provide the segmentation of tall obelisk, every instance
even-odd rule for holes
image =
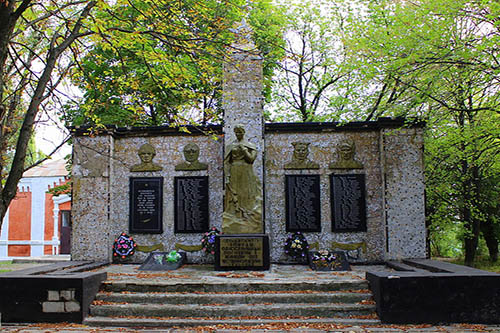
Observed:
[[[251,30],[244,19],[233,31],[235,35],[235,41],[228,50],[228,56],[224,64],[223,94],[225,153],[225,204],[222,228],[225,234],[240,234],[263,233],[264,229],[262,217],[263,154],[264,145],[263,130],[263,100],[262,91],[263,87],[262,58],[251,39]]]
[[[224,189],[224,208],[222,226],[223,234],[216,237],[215,270],[268,270],[270,266],[269,245],[269,236],[264,234],[263,209],[263,151],[264,147],[263,126],[263,102],[262,91],[263,87],[262,58],[251,40],[251,30],[244,20],[233,30],[236,39],[228,53],[228,58],[224,65],[223,98],[224,120]]]

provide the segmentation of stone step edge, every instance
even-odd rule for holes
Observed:
[[[215,303],[202,306],[198,305],[146,304],[114,304],[90,305],[89,312],[91,316],[116,317],[123,315],[146,317],[172,317],[176,318],[208,316],[213,318],[226,317],[238,317],[255,316],[259,317],[274,316],[315,316],[321,318],[333,316],[338,317],[349,317],[355,315],[367,315],[375,313],[377,307],[373,304],[345,303],[333,303],[315,304],[311,303],[271,304],[249,304],[235,305],[219,304]]]
[[[248,319],[226,318],[218,320],[196,319],[176,319],[168,318],[164,319],[150,318],[127,318],[90,316],[85,319],[83,324],[91,326],[130,327],[178,327],[213,326],[222,324],[226,325],[256,326],[270,324],[280,324],[295,323],[306,324],[331,324],[351,326],[354,325],[377,325],[382,323],[379,319],[364,319],[335,317],[314,319],[306,318],[274,319]]]
[[[203,292],[218,291],[222,292],[227,291],[231,292],[246,291],[284,291],[288,290],[293,291],[311,290],[316,291],[356,290],[361,290],[368,289],[368,282],[365,280],[346,280],[348,281],[328,282],[310,282],[288,283],[262,282],[235,282],[203,283],[159,282],[125,281],[106,281],[102,283],[101,290],[106,291],[122,291],[124,290],[133,291],[145,289],[152,291],[159,290],[169,292],[182,292],[187,289],[188,292],[198,291]]]
[[[279,291],[243,291],[211,292],[158,292],[122,291],[108,291],[102,290],[97,293],[97,295],[148,295],[152,296],[159,295],[187,296],[196,295],[202,296],[211,295],[221,296],[230,295],[294,295],[301,296],[305,294],[310,295],[340,295],[344,294],[355,295],[372,295],[372,292],[368,289],[353,289],[349,290],[340,290],[326,291],[318,290],[290,291],[285,290]]]
[[[348,311],[353,310],[368,310],[375,309],[375,304],[373,303],[366,304],[352,303],[294,303],[288,304],[284,303],[242,304],[224,304],[215,303],[203,305],[204,308],[211,308],[215,310],[228,310],[242,308],[246,308],[250,306],[254,308],[271,309],[277,308],[280,309],[286,306],[285,308],[301,308],[305,306],[312,309],[315,308],[331,308],[335,310],[344,310]],[[197,304],[153,304],[131,303],[113,303],[109,304],[91,304],[90,308],[126,308],[161,309],[165,308],[172,309],[187,309],[200,306]]]
[[[115,292],[99,292],[95,299],[100,300],[104,300],[112,298],[118,299],[117,298],[129,299],[138,298],[136,299],[145,298],[151,299],[158,298],[183,298],[200,299],[210,297],[219,299],[224,298],[277,298],[281,297],[296,298],[301,298],[306,295],[312,297],[326,297],[339,298],[343,297],[356,296],[361,299],[371,298],[374,294],[370,293],[348,292],[326,292],[304,293],[289,293],[285,292],[281,293],[268,293],[264,292],[256,293],[247,293],[243,292],[235,293],[159,293],[137,292],[129,292],[125,293]]]
[[[294,285],[298,284],[309,285],[318,285],[316,284],[325,285],[352,284],[368,284],[367,279],[347,279],[332,281],[333,280],[323,282],[320,280],[295,282],[287,281],[265,280],[255,280],[249,281],[246,279],[228,279],[215,282],[202,282],[180,281],[151,281],[151,279],[124,279],[122,280],[106,280],[102,282],[104,285],[123,284],[127,284],[151,286],[163,285],[167,286],[172,285],[178,286],[183,285],[189,286],[206,285],[274,285],[278,286],[283,285]]]

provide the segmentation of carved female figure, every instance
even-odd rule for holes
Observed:
[[[223,218],[223,233],[258,233],[262,232],[261,214],[261,206],[262,202],[260,185],[258,180],[253,171],[253,164],[257,156],[256,146],[244,140],[245,131],[242,125],[236,125],[234,129],[236,140],[227,146],[224,159],[225,181],[225,204]]]

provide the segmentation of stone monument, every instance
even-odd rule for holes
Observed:
[[[294,148],[293,156],[291,161],[284,165],[284,169],[319,169],[319,165],[308,158],[309,152],[309,147],[310,143],[306,142],[293,142],[292,144]]]
[[[73,128],[73,219],[72,260],[111,261],[113,240],[123,232],[132,234],[140,249],[134,255],[134,263],[142,262],[147,256],[147,249],[183,249],[190,252],[188,256],[189,263],[214,263],[217,270],[268,270],[269,262],[292,263],[293,259],[285,253],[284,246],[289,233],[301,232],[318,249],[347,249],[349,261],[364,262],[426,257],[426,243],[423,164],[423,123],[409,123],[403,119],[380,118],[375,121],[347,123],[270,123],[263,125],[262,60],[250,38],[250,28],[243,22],[234,30],[236,41],[228,50],[224,68],[222,106],[224,110],[224,124],[125,128],[109,126],[90,136],[88,127]],[[223,231],[215,238],[216,258],[200,251],[200,239],[212,227]]]
[[[363,164],[359,162],[354,159],[355,153],[355,145],[354,141],[348,140],[344,140],[338,145],[337,150],[338,159],[334,162],[329,165],[329,169],[363,169]]]
[[[260,182],[254,174],[253,165],[258,153],[255,146],[244,139],[245,131],[242,125],[237,125],[233,128],[237,139],[226,147],[224,163],[225,181],[225,193],[224,208],[222,228],[224,233],[229,234],[259,233],[263,233],[262,212],[262,191]]]
[[[225,144],[224,159],[224,207],[222,227],[223,235],[216,237],[216,250],[215,267],[219,270],[247,269],[264,270],[269,268],[269,241],[268,236],[263,234],[264,228],[262,213],[263,150],[264,144],[262,102],[262,59],[251,39],[251,30],[244,20],[233,30],[236,39],[231,48],[229,59],[225,62],[223,90],[224,130],[226,139],[233,132],[235,139]]]

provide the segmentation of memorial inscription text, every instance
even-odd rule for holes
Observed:
[[[321,231],[320,196],[320,179],[319,175],[285,175],[285,182],[286,204],[286,232],[293,232],[299,231],[303,232],[317,232]]]
[[[220,238],[220,266],[224,266],[228,267],[239,266],[249,267],[256,266],[264,266],[263,253],[264,255],[263,242],[263,238],[240,237],[242,238]]]
[[[332,223],[332,232],[366,231],[366,214],[365,191],[365,174],[349,174],[341,175],[333,174],[330,176],[331,194],[331,205],[333,222]]]
[[[175,177],[174,183],[175,191],[175,204],[174,208],[175,216],[175,233],[198,233],[207,232],[209,225],[209,201],[208,180],[207,176]]]
[[[162,233],[162,198],[163,178],[157,177],[134,177],[130,179],[130,200],[129,223],[129,228],[131,233]]]

